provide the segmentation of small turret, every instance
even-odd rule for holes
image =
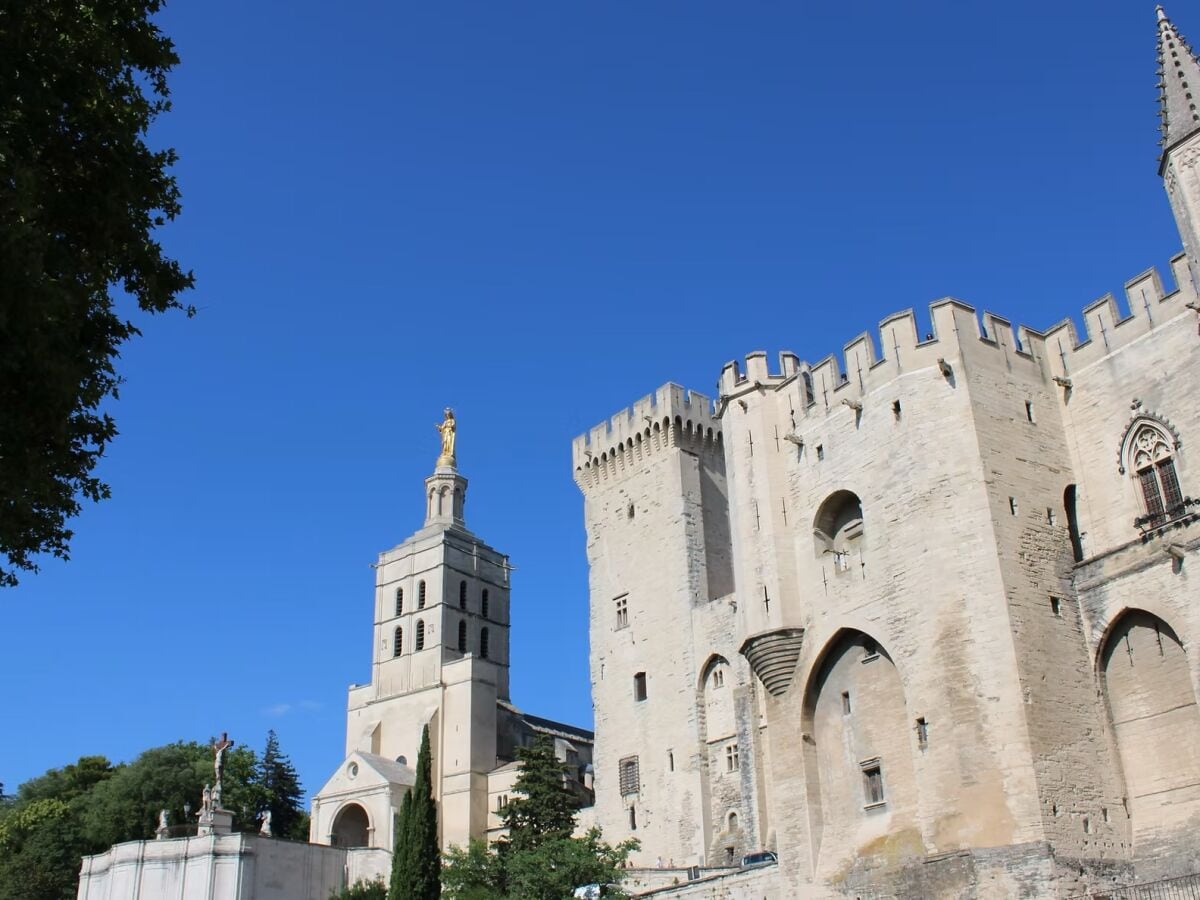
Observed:
[[[1167,16],[1162,6],[1158,6],[1158,53],[1162,155],[1160,161],[1160,175],[1165,168],[1170,150],[1200,130],[1200,113],[1193,95],[1200,87],[1200,65],[1187,42]]]
[[[1186,41],[1160,6],[1157,10],[1158,22],[1158,61],[1162,147],[1159,172],[1164,182],[1188,259],[1193,287],[1200,269],[1200,171],[1196,168],[1200,160],[1200,115],[1195,97],[1200,89],[1200,65]]]

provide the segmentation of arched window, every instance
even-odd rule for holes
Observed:
[[[460,582],[459,601],[460,609],[466,610],[467,606],[467,582],[464,580]]]
[[[728,813],[727,822],[727,829],[731,831],[738,829],[738,817],[736,811],[732,811]]]
[[[1141,492],[1148,524],[1156,525],[1176,516],[1182,511],[1183,499],[1174,465],[1172,443],[1162,431],[1150,424],[1143,424],[1138,428],[1129,445],[1129,468],[1138,482]]]
[[[458,625],[458,650],[465,653],[467,649],[467,625],[465,621],[460,621]]]
[[[839,490],[830,495],[821,505],[814,520],[813,529],[815,541],[815,550],[818,557],[833,554],[836,571],[848,571],[851,551],[856,550],[864,532],[862,507],[858,496],[851,491]]]
[[[396,627],[394,631],[393,642],[393,656],[397,657],[402,654],[403,638],[403,629],[400,627]]]
[[[482,628],[480,636],[480,658],[487,659],[489,655],[489,632],[487,628]]]
[[[425,635],[425,628],[423,620],[418,620],[416,624],[415,651],[420,651],[424,649]]]
[[[395,594],[395,615],[399,616],[403,614],[403,587],[397,587]]]
[[[481,615],[485,618],[489,618],[489,594],[488,589],[484,588],[482,592],[481,605]]]
[[[417,608],[421,609],[425,608],[426,598],[426,581],[420,580],[418,587],[418,599]]]

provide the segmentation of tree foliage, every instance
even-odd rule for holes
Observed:
[[[615,847],[603,842],[600,830],[593,828],[582,837],[573,837],[577,799],[564,785],[564,766],[555,756],[551,742],[540,736],[532,746],[518,750],[521,768],[513,790],[519,795],[510,801],[503,814],[508,835],[491,848],[481,841],[472,841],[467,848],[452,848],[447,854],[443,877],[443,893],[452,900],[561,900],[572,897],[575,887],[593,883],[607,884],[619,881],[621,868],[639,842],[630,839]]]
[[[266,746],[258,761],[256,782],[263,794],[260,803],[260,811],[270,811],[272,831],[275,836],[303,840],[308,838],[308,817],[302,806],[303,791],[297,773],[289,757],[280,751],[277,735],[273,729],[268,731]]]
[[[441,857],[438,838],[437,807],[432,797],[431,760],[428,726],[423,729],[414,786],[404,797],[397,825],[388,900],[431,900],[440,896]]]
[[[154,229],[180,213],[179,189],[169,170],[176,158],[174,150],[150,150],[144,139],[153,120],[169,108],[167,76],[178,60],[172,43],[152,21],[163,0],[41,0],[0,4],[0,409],[0,564],[0,586],[15,584],[18,570],[35,571],[38,553],[67,558],[71,534],[66,522],[80,511],[80,497],[96,501],[109,497],[109,488],[91,473],[117,428],[101,405],[120,385],[115,363],[121,345],[139,331],[117,308],[113,293],[120,292],[141,310],[153,313],[183,307],[178,297],[194,282],[152,237]]]
[[[387,900],[387,885],[381,880],[361,881],[344,888],[331,896],[329,900]]]
[[[115,843],[154,837],[159,811],[166,808],[175,834],[194,833],[203,786],[213,780],[212,751],[208,743],[178,742],[145,751],[130,763],[114,766],[103,756],[86,756],[71,764],[48,772],[21,785],[15,796],[0,803],[0,900],[69,900],[73,898],[82,855],[102,852]],[[261,763],[251,749],[237,746],[227,753],[224,771],[222,805],[234,812],[234,828],[245,831],[257,830],[257,812],[269,807],[272,788],[264,779]],[[298,794],[283,815],[284,822],[303,820]],[[277,760],[287,761],[275,740],[274,749]]]

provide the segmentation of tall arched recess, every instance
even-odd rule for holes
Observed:
[[[356,803],[348,803],[340,809],[335,817],[332,828],[331,841],[332,846],[348,848],[369,846],[370,826],[368,814],[362,806]]]
[[[901,680],[890,654],[864,633],[847,630],[835,637],[825,650],[806,691],[804,710],[804,755],[814,862],[819,870],[835,870],[847,860],[877,853],[892,860],[926,853],[917,823],[918,793],[913,761],[914,737]]]
[[[1185,652],[1174,630],[1158,617],[1141,610],[1128,610],[1112,624],[1101,650],[1100,671],[1111,723],[1122,765],[1134,847],[1141,855],[1191,818],[1200,815],[1200,715]]]

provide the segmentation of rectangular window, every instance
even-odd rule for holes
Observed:
[[[1046,521],[1049,526],[1057,526],[1057,521],[1056,514],[1053,508],[1047,506],[1046,513]]]
[[[1152,466],[1142,470],[1138,474],[1147,508],[1147,513],[1154,519],[1160,518],[1163,514],[1164,510],[1163,502],[1153,467]]]
[[[1051,595],[1050,600],[1052,612],[1055,616],[1061,617],[1061,602],[1060,598]]]
[[[640,672],[635,674],[634,679],[634,696],[636,701],[641,702],[647,700],[647,681],[645,672]]]
[[[637,756],[623,758],[619,763],[619,788],[621,795],[625,796],[638,793],[640,788],[639,763]]]
[[[1025,403],[1025,409],[1028,422],[1031,423],[1036,424],[1033,403],[1027,400]]]
[[[928,727],[926,719],[921,717],[916,719],[916,730],[919,748],[925,748],[928,744]]]
[[[1176,474],[1174,464],[1171,458],[1158,463],[1158,469],[1163,489],[1163,501],[1166,511],[1171,514],[1176,514],[1182,505],[1183,498]]]
[[[739,753],[737,743],[732,743],[725,747],[726,772],[735,772],[739,767]]]
[[[844,691],[842,694],[842,706],[844,715],[849,715],[851,712],[851,706],[850,695],[848,691]]]
[[[862,768],[865,804],[867,807],[883,804],[885,800],[880,760],[874,759],[861,764]]]
[[[616,611],[616,629],[622,629],[628,627],[629,622],[627,601],[629,601],[627,595],[615,599]]]

